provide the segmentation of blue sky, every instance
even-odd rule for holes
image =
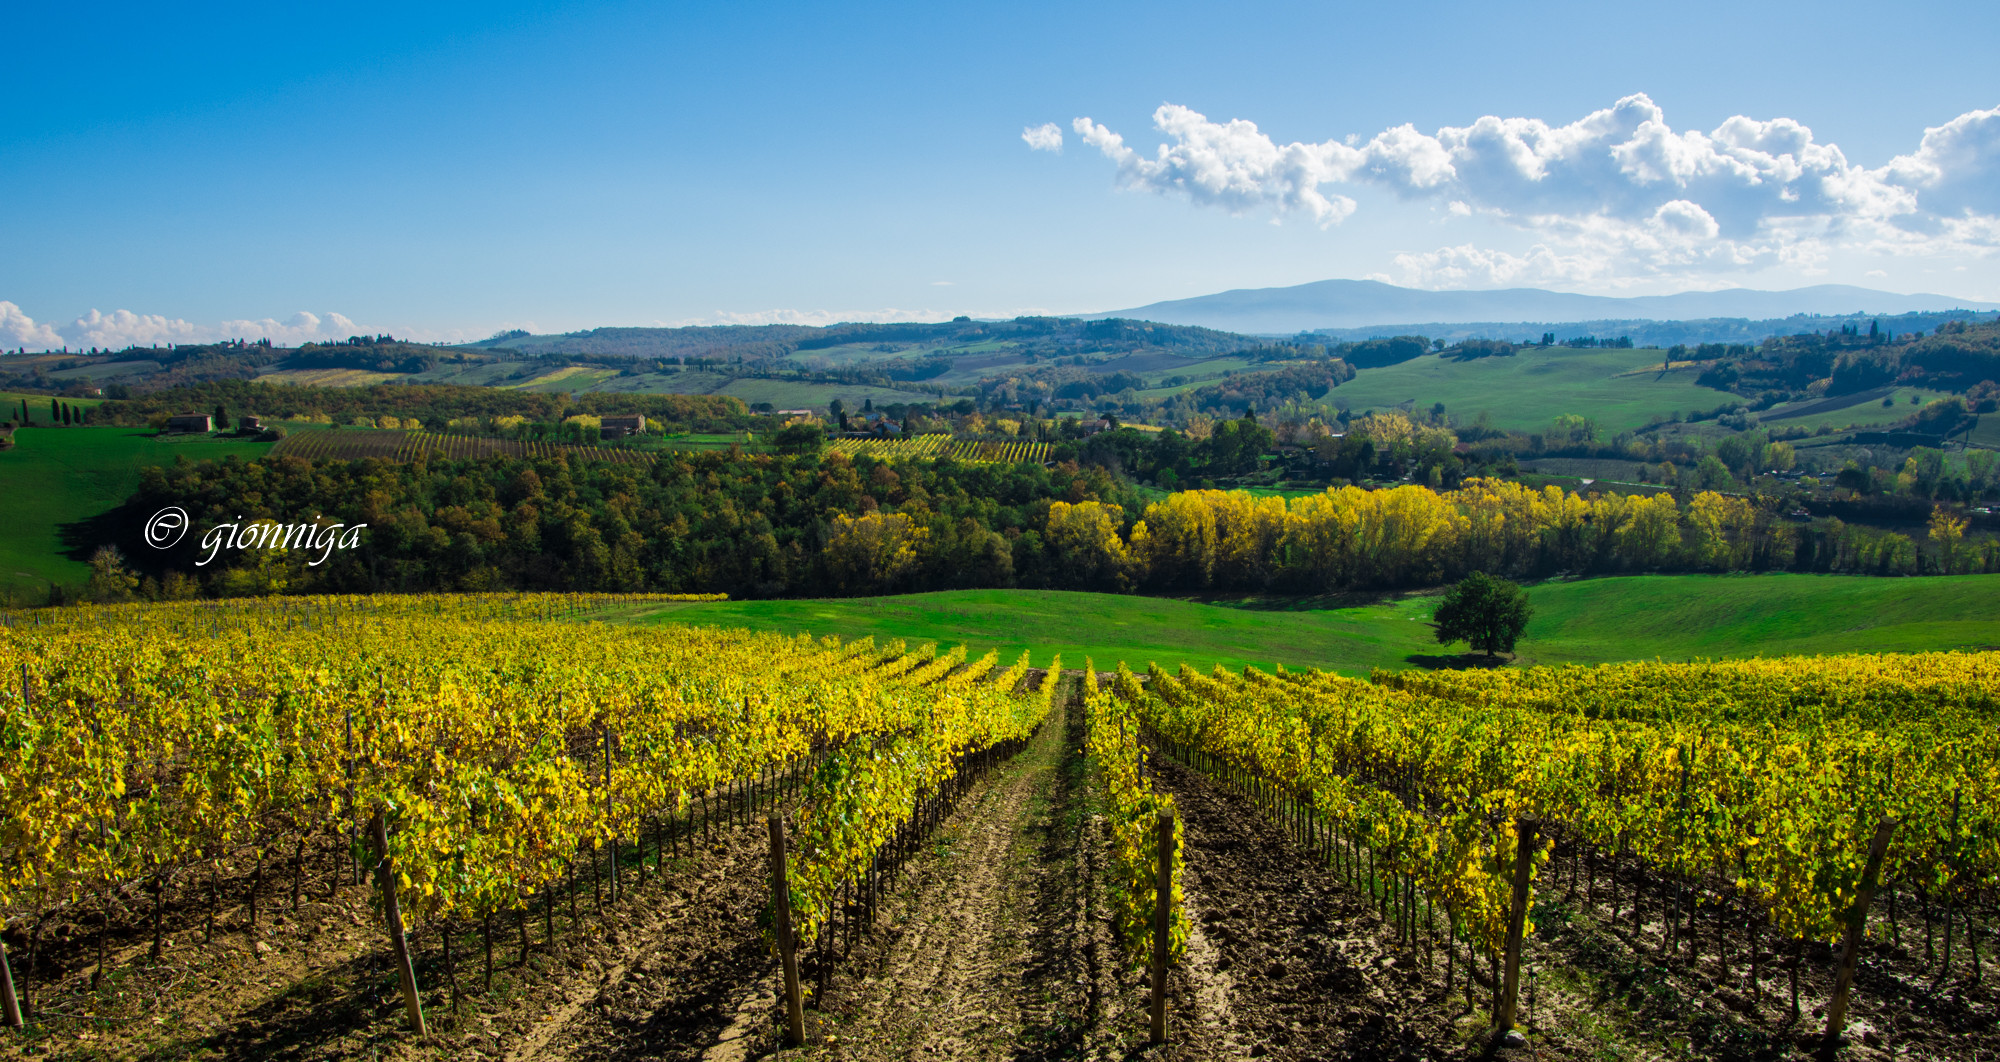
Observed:
[[[286,339],[356,328],[428,338],[479,337],[510,326],[552,331],[612,325],[1102,310],[1232,288],[1373,276],[1419,286],[1535,286],[1638,294],[1729,285],[1781,288],[1829,281],[2000,300],[2000,8],[1992,4],[35,5],[12,13],[10,62],[0,67],[0,342],[10,346],[223,335]],[[1637,185],[1601,166],[1636,121],[1672,133],[1665,149],[1690,159],[1689,134],[1717,134],[1734,115],[1810,128],[1810,144],[1701,140],[1696,181]],[[1570,153],[1529,162],[1541,176],[1528,197],[1467,131],[1484,115],[1543,123],[1529,140]],[[1022,131],[1052,123],[1061,151],[1031,150]],[[1812,153],[1802,200],[1779,172]],[[1607,141],[1562,131],[1606,111]],[[1453,155],[1443,178],[1411,161]],[[1306,165],[1260,169],[1267,149]]]

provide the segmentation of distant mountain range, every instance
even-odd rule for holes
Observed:
[[[1203,327],[1246,334],[1288,335],[1317,330],[1377,329],[1386,334],[1427,324],[1652,321],[1683,321],[1727,318],[1761,320],[1801,315],[1885,315],[1952,310],[2000,310],[2000,304],[1929,294],[1900,294],[1844,285],[1821,285],[1784,291],[1736,289],[1657,296],[1614,297],[1558,292],[1532,288],[1434,291],[1405,288],[1375,281],[1335,279],[1279,288],[1242,289],[1083,316],[1087,319],[1124,318]]]

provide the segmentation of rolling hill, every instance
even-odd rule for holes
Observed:
[[[2000,311],[2000,305],[1935,294],[1899,294],[1843,285],[1822,285],[1778,292],[1736,289],[1657,296],[1611,297],[1522,288],[1487,290],[1425,291],[1368,280],[1335,279],[1279,288],[1241,289],[1090,315],[1085,318],[1131,318],[1252,334],[1285,335],[1320,329],[1413,327],[1410,323],[1655,321],[1718,318],[1776,319],[1795,315],[1894,314],[1955,309]]]

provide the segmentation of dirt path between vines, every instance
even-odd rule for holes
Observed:
[[[771,1057],[871,1060],[938,1058],[985,1060],[1107,1057],[1118,1037],[1104,1029],[1108,1005],[1127,988],[1119,976],[1101,892],[1106,837],[1101,819],[1093,817],[1092,781],[1082,770],[1077,709],[1058,707],[1025,749],[973,787],[932,839],[929,854],[884,906],[879,931],[850,958],[809,1020],[809,1047]],[[1113,1020],[1132,1016],[1112,1010]]]

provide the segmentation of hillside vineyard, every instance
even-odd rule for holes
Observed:
[[[110,907],[122,887],[145,881],[156,898],[177,875],[221,876],[229,864],[254,863],[257,879],[387,856],[402,918],[418,925],[472,920],[490,928],[496,915],[520,922],[563,884],[605,871],[615,900],[621,845],[662,853],[708,833],[717,801],[762,806],[783,793],[794,807],[799,848],[790,876],[797,943],[818,942],[839,894],[875,872],[979,754],[1019,743],[1047,711],[1053,680],[1019,696],[1026,663],[995,673],[995,653],[966,665],[963,648],[951,652],[700,629],[628,630],[595,625],[541,626],[591,603],[552,595],[538,598],[301,599],[263,606],[113,607],[63,615],[0,635],[0,666],[20,684],[6,693],[0,909],[15,921]]]
[[[410,1025],[424,1028],[410,950],[436,940],[457,997],[451,940],[476,932],[490,975],[495,941],[554,939],[557,906],[618,899],[672,861],[711,859],[717,820],[746,822],[767,809],[789,849],[780,906],[823,994],[829,972],[875,925],[879,893],[928,852],[926,839],[982,774],[1026,747],[1051,715],[1082,709],[1074,735],[1102,782],[1108,923],[1129,963],[1184,961],[1196,929],[1181,882],[1204,857],[1181,830],[1179,770],[1243,799],[1376,910],[1414,960],[1452,986],[1510,985],[1542,904],[1560,897],[1629,932],[1631,948],[1764,995],[1784,954],[1795,1021],[1804,948],[1839,942],[1850,979],[1861,940],[1906,932],[1897,910],[1923,912],[1926,955],[1940,915],[1943,972],[1967,960],[1976,986],[2000,875],[2000,653],[1855,656],[1462,673],[1382,672],[1365,682],[1317,672],[1127,670],[1103,683],[1090,661],[1075,687],[1060,672],[955,649],[676,627],[654,629],[583,622],[607,609],[674,599],[462,595],[94,607],[8,617],[1,629],[0,906],[17,963],[25,939],[30,970],[52,924],[94,943],[96,976],[107,970],[106,938],[159,942],[171,930],[162,896],[180,893],[173,918],[215,921],[219,892],[247,890],[249,927],[308,879],[377,884],[381,924],[401,964]],[[741,931],[785,944],[777,917]]]

